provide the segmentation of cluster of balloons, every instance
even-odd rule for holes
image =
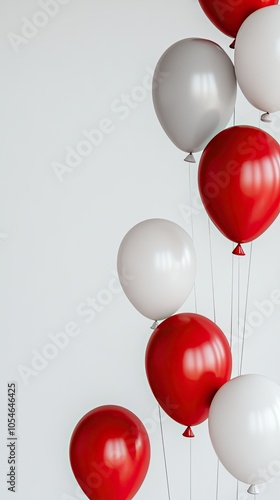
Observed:
[[[271,135],[255,127],[243,125],[226,128],[235,106],[237,82],[250,103],[263,112],[262,121],[270,121],[269,113],[280,110],[280,7],[277,0],[199,0],[202,9],[217,28],[235,39],[230,47],[235,48],[234,65],[221,47],[209,40],[190,38],[179,41],[168,48],[160,58],[155,70],[154,79],[163,71],[166,76],[160,85],[153,85],[153,103],[159,121],[166,134],[177,147],[187,153],[186,161],[195,162],[193,152],[202,151],[198,172],[198,185],[203,205],[210,218],[223,235],[238,244],[232,252],[237,255],[245,255],[241,244],[255,240],[270,226],[279,214],[280,204],[280,145]],[[171,418],[188,427],[183,435],[194,436],[190,427],[209,418],[209,432],[214,449],[226,469],[238,479],[251,484],[250,493],[258,493],[256,485],[270,479],[269,468],[276,464],[280,469],[280,387],[275,382],[258,375],[239,376],[230,381],[231,357],[227,342],[222,332],[206,318],[192,314],[178,314],[164,320],[156,329],[149,342],[146,353],[146,372],[153,393],[161,406]]]
[[[149,319],[163,320],[154,330],[146,349],[146,374],[152,391],[163,410],[175,421],[187,427],[183,435],[187,437],[194,437],[191,426],[197,425],[208,418],[211,401],[220,387],[230,379],[232,363],[230,347],[225,336],[215,323],[202,315],[190,313],[174,314],[183,304],[189,295],[193,286],[196,272],[196,256],[192,240],[186,231],[178,225],[166,219],[149,219],[136,224],[124,237],[119,248],[117,260],[118,273],[124,292],[137,310]],[[73,472],[80,486],[90,500],[103,500],[109,498],[116,500],[130,500],[136,494],[144,479],[149,466],[150,448],[147,432],[137,416],[125,408],[114,406],[103,406],[90,411],[78,423],[73,432],[70,444],[70,461]]]
[[[280,110],[280,97],[279,93],[280,77],[279,65],[280,61],[279,45],[280,41],[279,25],[280,21],[280,7],[277,0],[198,0],[204,12],[214,25],[225,34],[235,38],[230,47],[235,48],[234,60],[237,80],[242,91],[249,102],[256,108],[265,112],[262,116],[263,121],[270,121],[269,113]]]
[[[209,40],[194,37],[180,40],[165,51],[155,69],[154,80],[158,82],[158,73],[165,75],[160,84],[153,85],[153,100],[155,111],[163,129],[174,144],[187,154],[186,161],[196,162],[192,153],[202,151],[198,172],[198,186],[203,204],[211,220],[226,237],[237,244],[233,254],[244,255],[241,244],[254,240],[268,228],[279,214],[280,202],[280,146],[272,136],[256,127],[243,125],[226,128],[233,113],[236,99],[237,82],[250,103],[263,112],[262,119],[269,122],[269,113],[280,110],[280,7],[277,0],[199,0],[202,9],[218,29],[235,39],[231,46],[235,48],[234,65],[222,47]],[[192,239],[182,227],[166,219],[148,219],[137,224],[127,232],[120,245],[117,260],[118,275],[127,298],[142,315],[154,321],[153,332],[147,344],[145,360],[146,375],[152,392],[162,409],[175,421],[185,426],[184,437],[194,437],[192,427],[208,419],[210,438],[220,461],[235,478],[252,485],[248,491],[257,493],[257,485],[269,480],[274,473],[269,468],[280,467],[280,387],[274,382],[260,375],[243,375],[230,380],[232,365],[231,350],[225,335],[213,321],[199,314],[178,312],[192,290],[196,273],[196,256]],[[108,405],[96,408],[85,415],[74,429],[70,444],[70,463],[79,485],[90,500],[131,500],[140,488],[149,467],[150,447],[148,435],[139,418],[129,410],[119,406]]]
[[[193,313],[175,313],[189,295],[195,278],[196,260],[192,240],[184,230],[173,222],[163,219],[150,219],[141,222],[128,231],[120,244],[117,261],[120,281],[123,275],[131,277],[122,284],[125,294],[140,313],[151,319],[164,319],[156,327],[147,344],[145,360],[146,374],[152,392],[161,407],[170,418],[186,427],[183,436],[194,437],[192,427],[208,419],[209,433],[214,448],[221,462],[232,475],[241,481],[251,484],[249,492],[258,493],[257,485],[270,480],[280,468],[280,386],[262,375],[244,375],[231,379],[232,359],[230,347],[224,334],[216,324],[204,316]],[[277,188],[279,181],[278,158],[270,163],[266,160],[261,161],[263,151],[278,154],[277,142],[255,127],[235,127],[236,144],[244,143],[238,153],[241,159],[229,154],[227,168],[219,171],[220,164],[216,164],[217,170],[213,170],[225,192],[221,197],[233,199],[227,178],[232,174],[241,191],[246,191],[246,179],[240,173],[239,161],[244,161],[246,176],[250,178],[252,166],[247,156],[245,140],[250,132],[252,139],[251,144],[258,144],[259,161],[258,180],[255,187],[256,201],[259,195],[257,190],[266,187],[268,197],[274,200],[277,212]],[[200,172],[209,184],[209,190],[203,195],[208,197],[208,209],[211,214],[211,183],[213,179],[206,168],[208,164],[214,168],[220,155],[216,152],[216,160],[206,146]],[[256,237],[262,222],[262,202],[252,213],[251,220],[255,232],[250,234],[250,238]],[[223,141],[224,152],[229,151],[229,137],[225,129]],[[244,223],[244,214],[232,227],[233,231],[236,225],[241,232]],[[265,168],[270,173],[266,179]],[[271,212],[269,216],[273,218],[276,212]]]
[[[167,135],[177,147],[187,153],[186,161],[195,162],[193,152],[203,151],[199,166],[199,188],[203,204],[210,218],[224,235],[238,245],[233,252],[237,255],[245,255],[241,243],[252,241],[263,233],[272,223],[279,214],[280,202],[280,145],[271,135],[257,128],[246,126],[234,126],[225,129],[233,113],[236,99],[237,81],[246,98],[257,108],[264,111],[263,120],[269,122],[269,113],[280,110],[280,30],[280,7],[277,0],[199,0],[203,10],[214,24],[226,34],[236,37],[234,63],[220,46],[209,40],[197,38],[189,38],[178,41],[166,50],[158,61],[154,75],[154,82],[158,81],[158,73],[166,75],[159,85],[153,85],[153,105],[160,123]]]
[[[211,402],[218,389],[230,378],[232,362],[229,344],[225,336],[215,323],[200,314],[181,313],[174,315],[187,299],[193,286],[196,272],[196,257],[192,240],[185,230],[173,222],[163,219],[149,219],[139,223],[129,230],[120,244],[117,261],[118,272],[125,294],[137,310],[146,317],[155,321],[164,320],[154,330],[146,349],[146,373],[151,389],[159,404],[170,417],[177,422],[187,426],[184,436],[193,437],[191,426],[199,424],[207,418]],[[128,276],[131,278],[123,283],[122,276]]]

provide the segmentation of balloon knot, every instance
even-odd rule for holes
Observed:
[[[191,438],[195,437],[195,436],[190,426],[189,425],[183,434],[184,437]]]
[[[232,252],[234,255],[243,256],[245,255],[245,253],[240,243],[239,242]]]
[[[188,154],[186,158],[183,160],[190,163],[196,163],[196,161],[192,153],[191,153],[189,154]]]
[[[255,495],[260,493],[260,489],[259,489],[258,485],[254,484],[251,484],[249,488],[247,490],[248,493]]]
[[[261,121],[268,123],[271,123],[272,122],[270,114],[267,112],[266,112],[262,114],[261,117]]]
[[[155,329],[156,329],[158,325],[158,321],[156,319],[151,326],[150,328],[154,330]]]
[[[231,49],[235,49],[235,40],[236,42],[235,38],[229,46]]]

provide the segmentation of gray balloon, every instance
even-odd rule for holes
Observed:
[[[233,64],[230,58],[220,46],[209,40],[197,38],[187,38],[177,42],[167,49],[161,57],[155,69],[153,80],[153,100],[155,111],[163,129],[174,144],[183,151],[191,153],[201,151],[214,136],[226,127],[232,115],[235,106],[237,87],[235,72]],[[195,161],[192,157],[187,161]]]

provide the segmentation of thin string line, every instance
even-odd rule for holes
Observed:
[[[238,500],[239,494],[239,480],[237,480],[236,485],[236,500]]]
[[[189,496],[190,500],[192,500],[192,438],[190,438],[189,441],[189,463],[190,461],[189,470]]]
[[[233,323],[233,292],[234,288],[233,283],[234,263],[234,255],[232,255],[232,280],[231,305],[231,339],[230,346],[232,350],[232,340],[233,333],[232,335]],[[239,494],[239,482],[237,479],[236,486],[236,500],[238,500]],[[233,121],[234,127],[236,124],[236,107],[234,107],[233,117]],[[238,326],[238,350],[239,348],[239,324]],[[239,266],[240,261],[238,260],[239,269],[238,274],[240,270],[240,264]],[[238,312],[238,324],[239,322],[239,310]],[[238,303],[239,301],[239,290],[238,292]],[[238,353],[238,361],[239,359],[239,351]],[[234,244],[233,247],[234,249]]]
[[[216,483],[216,500],[218,500],[219,492],[219,479],[220,465],[220,461],[218,458],[217,462],[217,466]]]
[[[250,282],[251,268],[252,254],[253,242],[251,242],[250,249],[249,265],[248,270],[247,282],[246,297],[245,303],[244,322],[243,328],[242,343],[241,353],[240,364],[240,371],[239,375],[241,375],[242,371],[243,363],[244,352],[245,336],[245,332],[247,316],[247,310],[248,302],[249,288]]]
[[[170,492],[169,480],[168,473],[166,456],[165,445],[164,439],[162,422],[161,411],[160,405],[158,403],[158,408],[160,425],[160,429],[162,446],[164,459],[164,463],[166,480],[167,489],[168,497],[169,500],[171,499]]]
[[[215,296],[214,279],[213,258],[212,246],[211,231],[210,219],[208,216],[208,226],[209,246],[210,258],[211,280],[212,293],[213,313],[213,318],[215,324],[216,322],[216,305]],[[218,500],[219,492],[219,479],[220,465],[220,461],[218,457],[217,462],[216,484],[216,500]]]
[[[210,220],[208,216],[208,227],[209,243],[210,255],[210,259],[211,279],[212,293],[213,313],[213,319],[216,324],[216,313],[215,298],[214,281],[213,262],[212,246],[211,237],[211,233]]]
[[[192,199],[191,186],[191,165],[189,162],[189,195],[191,214],[191,226],[192,238],[194,244],[194,232],[193,213]],[[198,309],[197,306],[197,297],[196,286],[196,282],[194,282],[193,291],[194,289],[194,295],[195,309],[196,314]]]
[[[237,284],[237,325],[238,345],[238,357],[237,355],[238,363],[238,374],[240,370],[240,342],[239,344],[240,336],[240,258],[242,257],[238,257],[238,265]]]
[[[230,347],[232,351],[233,337],[233,305],[234,287],[234,256],[232,253],[232,257],[231,276],[231,304],[230,311],[231,309],[230,322]],[[234,244],[233,247],[234,249]]]

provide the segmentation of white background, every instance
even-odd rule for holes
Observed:
[[[193,234],[198,262],[196,286],[198,313],[214,318],[208,219],[198,200],[196,180],[197,165],[188,165],[183,161],[184,155],[167,139],[155,115],[150,92],[143,87],[162,53],[174,42],[192,36],[217,41],[232,58],[231,40],[219,32],[206,17],[196,0],[151,1],[145,0],[63,0],[57,13],[25,41],[11,42],[11,32],[21,37],[25,18],[31,21],[41,8],[37,0],[1,0],[0,33],[1,84],[0,213],[1,294],[0,497],[5,500],[13,496],[22,500],[79,500],[83,498],[70,468],[68,456],[69,438],[78,420],[89,410],[103,404],[121,404],[137,414],[149,431],[152,449],[151,464],[145,481],[135,499],[168,499],[156,403],[145,377],[144,358],[151,323],[134,309],[122,291],[108,292],[113,283],[116,288],[116,256],[120,242],[130,228],[146,218],[159,217],[174,221],[192,234],[190,213],[193,217]],[[278,219],[253,245],[243,372],[264,374],[280,383],[279,357],[280,339],[279,327],[280,305],[271,303],[271,292],[280,289],[279,224]],[[194,429],[196,436],[192,443],[192,499],[236,499],[236,482],[221,466],[218,493],[216,489],[217,462],[205,423]],[[217,322],[226,335],[230,335],[232,246],[211,224],[212,261]],[[183,427],[166,417],[163,421],[171,499],[182,500],[190,498],[189,441],[182,437]],[[11,380],[17,381],[18,399],[17,494],[7,492],[7,382]],[[65,164],[66,146],[76,149],[83,137],[83,130],[97,129],[103,119],[110,119],[110,130],[88,156],[59,180],[53,169],[54,161]],[[34,352],[42,353],[51,340],[49,334],[63,331],[68,322],[75,322],[78,333],[64,349],[51,350],[55,357],[37,372],[32,367]],[[236,124],[259,125],[259,114],[239,92],[236,107]],[[250,245],[244,245],[247,255],[240,260],[240,325],[243,321]],[[234,258],[234,375],[238,370],[237,285],[237,258]],[[81,315],[88,297],[95,298],[100,307],[94,318]],[[263,500],[279,496],[280,479],[275,477],[262,494]],[[275,116],[272,125],[260,125],[279,140],[280,118]],[[116,112],[116,107],[127,93],[133,106]],[[193,292],[180,311],[195,311]],[[270,301],[270,317],[258,311],[258,304]],[[239,484],[239,495],[242,500],[248,497],[245,485]],[[33,372],[22,375],[23,366]]]

